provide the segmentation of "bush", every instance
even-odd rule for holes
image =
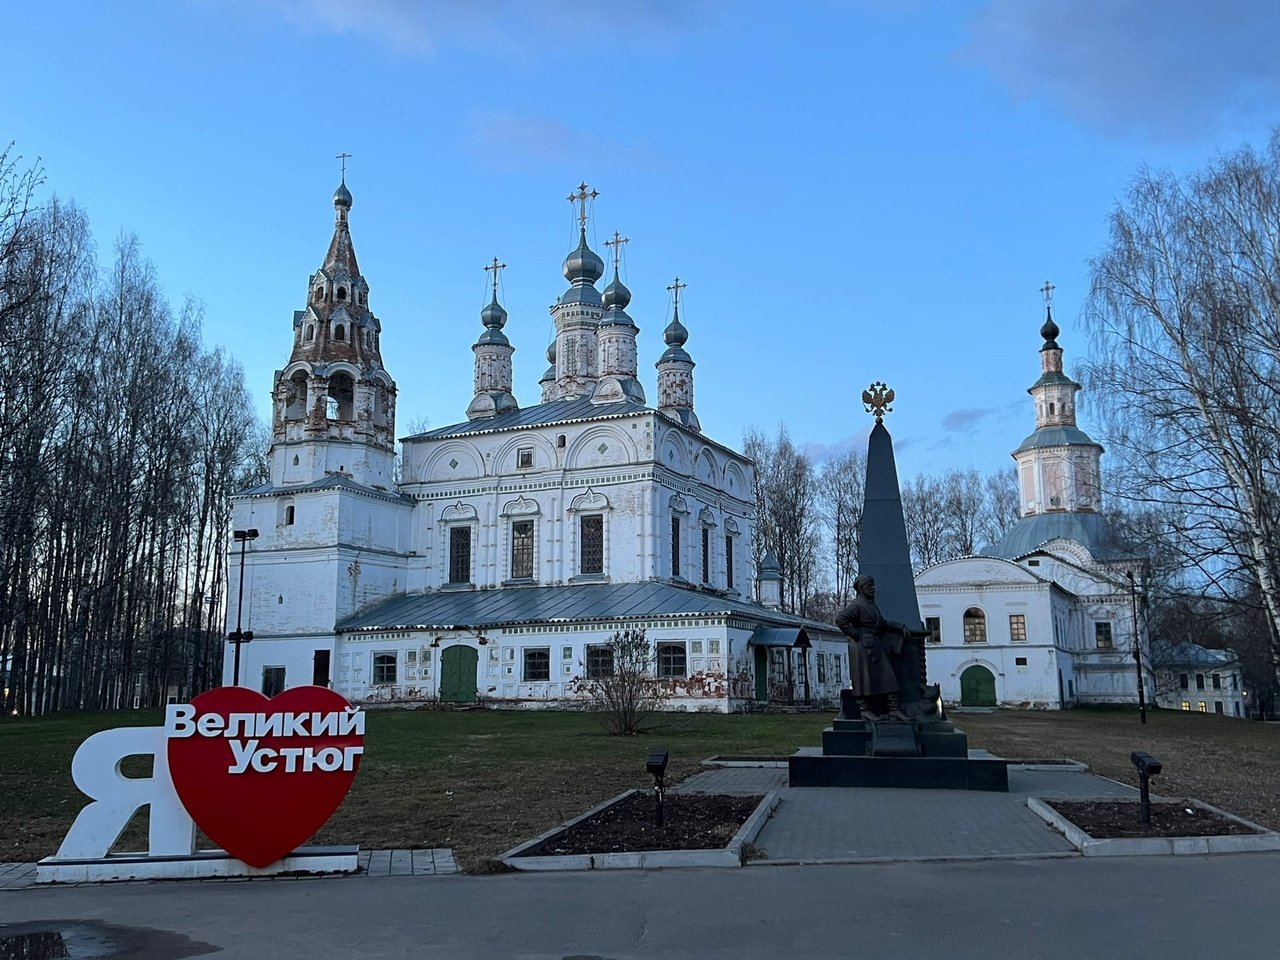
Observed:
[[[613,735],[633,735],[639,732],[646,719],[670,697],[670,688],[655,677],[654,656],[643,629],[628,629],[616,632],[607,644],[612,660],[612,672],[598,677],[585,677],[576,682],[577,691],[585,697],[588,705],[606,731]]]

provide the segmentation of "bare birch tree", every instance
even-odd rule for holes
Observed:
[[[120,238],[110,268],[100,274],[86,218],[72,203],[32,204],[39,172],[23,171],[6,154],[0,155],[0,681],[0,715],[44,713],[60,709],[162,704],[169,695],[185,697],[218,681],[221,657],[221,620],[211,600],[224,592],[230,494],[261,476],[261,449],[255,449],[255,420],[239,366],[200,344],[200,313],[193,303],[173,312],[135,238]]]
[[[1184,560],[1210,592],[1229,596],[1242,577],[1254,584],[1271,633],[1273,655],[1280,652],[1280,370],[1280,132],[1261,153],[1247,148],[1218,158],[1201,171],[1183,178],[1144,169],[1111,217],[1110,244],[1092,263],[1092,287],[1086,313],[1094,354],[1085,376],[1104,426],[1120,497],[1131,504],[1175,507],[1186,520],[1176,536]]]

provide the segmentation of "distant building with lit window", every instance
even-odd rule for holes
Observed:
[[[1234,651],[1208,648],[1187,642],[1165,644],[1156,641],[1153,645],[1153,659],[1156,682],[1156,700],[1161,707],[1241,718],[1247,716],[1247,695],[1245,690],[1242,665]]]
[[[657,675],[670,683],[674,707],[731,710],[759,704],[834,701],[847,674],[847,646],[834,627],[780,612],[776,567],[755,570],[750,545],[755,522],[754,469],[749,459],[703,434],[693,404],[693,361],[686,349],[678,280],[657,371],[657,405],[648,407],[638,373],[636,325],[626,311],[632,296],[618,275],[623,239],[615,234],[613,280],[598,292],[606,264],[587,244],[587,190],[580,192],[580,242],[562,264],[568,287],[550,308],[556,330],[536,405],[521,407],[514,394],[512,355],[493,261],[493,298],[480,312],[482,331],[474,345],[474,391],[464,421],[403,438],[398,475],[395,462],[395,384],[380,354],[381,323],[368,308],[369,287],[357,264],[348,223],[353,198],[344,183],[335,194],[335,231],[323,265],[308,281],[306,309],[294,313],[292,355],[274,379],[270,482],[233,498],[234,526],[259,531],[245,559],[245,626],[255,638],[242,648],[242,683],[271,693],[302,684],[330,685],[356,702],[410,705],[438,701],[530,705],[573,703],[576,681],[613,671],[607,643],[617,630],[645,629]],[[237,583],[240,553],[232,551],[230,583]]]
[[[929,681],[940,684],[945,703],[964,706],[1057,709],[1087,703],[1137,703],[1138,675],[1133,653],[1136,643],[1146,650],[1145,629],[1134,632],[1134,593],[1141,591],[1145,562],[1129,554],[1111,535],[1102,510],[1100,487],[1102,447],[1076,426],[1075,397],[1081,386],[1064,375],[1057,326],[1047,308],[1040,354],[1042,376],[1029,390],[1035,403],[1036,429],[1013,454],[1017,467],[1022,515],[999,542],[976,556],[956,558],[932,565],[916,574],[916,590],[928,636],[927,655]],[[1154,688],[1149,667],[1143,681],[1149,702]]]

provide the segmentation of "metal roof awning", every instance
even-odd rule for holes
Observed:
[[[762,626],[755,629],[748,641],[749,646],[810,648],[811,644],[807,633],[803,627],[796,628],[790,627],[766,627]]]

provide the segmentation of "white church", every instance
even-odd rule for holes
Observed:
[[[381,323],[372,312],[348,226],[353,197],[343,182],[332,198],[337,217],[328,253],[306,287],[306,309],[294,313],[290,357],[274,379],[270,481],[233,498],[233,527],[258,534],[245,544],[243,619],[254,640],[241,646],[241,682],[269,694],[300,684],[329,685],[355,702],[407,706],[439,702],[524,706],[572,704],[580,699],[580,682],[614,670],[608,642],[619,629],[642,628],[676,708],[728,711],[764,704],[834,702],[847,672],[846,642],[833,627],[780,612],[776,564],[754,569],[750,546],[754,525],[753,465],[737,451],[704,435],[694,410],[692,361],[679,313],[679,281],[656,377],[657,407],[647,406],[637,359],[637,326],[626,311],[632,296],[618,277],[622,238],[613,238],[613,279],[599,291],[606,264],[587,244],[588,187],[576,193],[581,241],[562,263],[568,285],[551,309],[555,330],[538,403],[521,407],[513,388],[513,348],[503,331],[508,315],[498,301],[495,263],[492,301],[480,312],[482,331],[473,347],[475,380],[464,421],[403,439],[399,480],[395,468],[396,383],[380,357]],[[240,544],[231,552],[230,584],[240,577]],[[231,683],[234,657],[228,644],[223,682]],[[228,607],[228,631],[237,623],[234,591]]]
[[[1134,649],[1140,643],[1145,656],[1150,649],[1140,617],[1135,634],[1135,602],[1142,589],[1146,563],[1112,537],[1102,509],[1100,460],[1104,449],[1076,426],[1076,394],[1082,387],[1064,374],[1058,327],[1047,304],[1040,354],[1042,375],[1029,389],[1035,407],[1035,429],[1012,454],[1017,464],[1022,515],[999,542],[978,555],[939,562],[917,573],[915,583],[926,631],[929,680],[940,684],[945,703],[961,706],[1060,709],[1079,704],[1137,703],[1139,681]],[[1154,704],[1154,679],[1145,659],[1142,682],[1147,703]]]

